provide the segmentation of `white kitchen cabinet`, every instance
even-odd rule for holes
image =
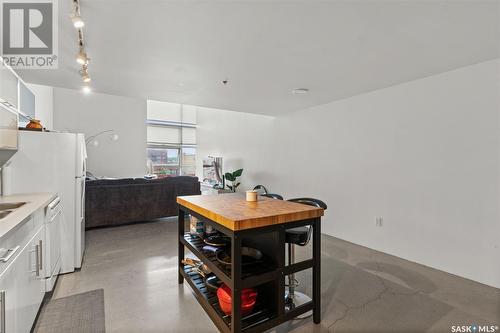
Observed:
[[[40,274],[41,254],[39,251],[40,240],[44,233],[43,226],[38,231],[20,251],[13,259],[10,265],[0,278],[0,292],[3,292],[5,304],[5,314],[1,314],[1,319],[5,322],[6,328],[4,333],[15,333],[30,332],[32,326],[45,292],[44,282]]]
[[[0,305],[0,328],[5,324],[5,330],[0,329],[0,333],[29,333],[34,323],[36,316],[41,305],[46,291],[47,276],[51,277],[53,287],[53,282],[59,271],[50,266],[50,258],[51,246],[47,245],[46,236],[55,247],[60,246],[60,226],[54,218],[51,224],[46,223],[46,212],[51,203],[57,196],[45,194],[37,194],[30,197],[14,197],[11,202],[26,202],[25,207],[34,206],[19,216],[21,220],[9,230],[0,235],[0,294],[5,308],[5,312]],[[42,196],[43,200],[36,205],[33,201],[39,200],[36,196]],[[60,216],[54,211],[53,217]],[[5,203],[5,196],[2,201]],[[23,208],[18,208],[20,212]],[[51,230],[47,230],[50,226]]]
[[[16,152],[18,148],[18,115],[13,111],[7,108],[0,104],[0,165],[2,165],[10,159]]]
[[[19,108],[18,108],[21,113],[32,118],[36,118],[35,111],[35,96],[33,92],[20,80],[19,81]]]
[[[19,289],[17,293],[21,305],[16,312],[16,327],[18,332],[29,332],[32,326],[45,292],[42,276],[40,274],[40,252],[39,248],[41,236],[43,236],[44,231],[42,226],[24,249],[26,250],[16,260],[16,266],[19,270],[15,276],[19,281]]]
[[[11,69],[7,67],[0,61],[0,98],[3,102],[10,106],[14,108],[18,108],[18,78]]]
[[[17,283],[15,266],[11,265],[3,273],[0,278],[0,300],[3,304],[0,307],[0,330],[2,333],[13,332],[18,332],[16,325],[16,311],[19,305],[17,303],[18,299],[17,294],[17,289],[16,287]]]

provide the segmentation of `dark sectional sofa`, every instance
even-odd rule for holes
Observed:
[[[85,194],[85,223],[87,228],[117,225],[132,222],[145,221],[157,218],[177,215],[177,208],[176,197],[184,195],[195,195],[200,194],[200,184],[197,177],[180,176],[151,180],[139,178],[133,179],[109,179],[87,180]]]

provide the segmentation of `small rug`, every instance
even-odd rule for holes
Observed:
[[[99,289],[70,296],[51,300],[42,307],[40,314],[33,332],[38,333],[105,333],[105,327],[104,298],[104,293],[103,289]]]

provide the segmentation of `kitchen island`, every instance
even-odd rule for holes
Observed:
[[[262,197],[256,202],[247,202],[243,194],[230,194],[206,196],[184,196],[176,198],[179,206],[178,230],[179,234],[178,247],[179,285],[186,280],[193,290],[198,301],[221,332],[262,332],[300,315],[312,310],[314,323],[320,323],[320,253],[321,217],[324,213],[323,209],[296,203]],[[193,236],[185,230],[185,219],[188,214],[210,226],[230,239],[227,249],[231,262],[229,267],[221,262],[215,253],[207,250],[202,237]],[[311,258],[291,265],[285,265],[285,230],[308,225],[312,227],[313,250]],[[186,248],[204,264],[217,278],[231,289],[231,315],[225,314],[220,308],[217,296],[205,284],[204,277],[183,262]],[[285,280],[288,275],[308,269],[312,269],[312,301],[290,309],[285,306]],[[258,292],[257,303],[251,313],[243,315],[241,311],[241,300],[242,290],[255,287]],[[264,259],[256,265],[247,265],[242,259],[242,251],[244,247],[256,248],[263,253]]]

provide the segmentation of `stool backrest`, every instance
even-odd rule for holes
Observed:
[[[268,190],[267,189],[264,185],[259,185],[261,184],[257,185],[252,189],[255,191],[259,191],[259,194],[268,194]]]
[[[281,195],[277,194],[269,193],[264,194],[260,195],[266,197],[279,200],[283,200],[283,197]]]
[[[323,208],[325,210],[327,209],[327,205],[322,201],[318,199],[312,198],[295,198],[293,199],[289,199],[288,201],[304,204],[317,207],[319,208]]]

